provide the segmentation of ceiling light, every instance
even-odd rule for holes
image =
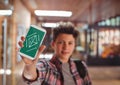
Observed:
[[[12,15],[12,10],[0,10],[0,15]]]
[[[42,27],[52,27],[53,28],[58,26],[58,23],[42,23]]]
[[[72,13],[71,11],[54,11],[42,10],[35,10],[35,14],[38,16],[49,16],[62,17],[69,17],[73,14]]]

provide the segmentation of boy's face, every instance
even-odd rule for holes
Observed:
[[[60,60],[64,61],[68,61],[70,56],[71,56],[74,50],[75,46],[75,40],[72,34],[59,34],[56,40],[52,42],[52,46],[54,50],[56,55],[58,56]]]

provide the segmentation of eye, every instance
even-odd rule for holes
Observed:
[[[62,44],[64,42],[60,41],[58,42],[56,43],[58,44]]]
[[[69,46],[70,45],[74,44],[74,42],[69,42]]]

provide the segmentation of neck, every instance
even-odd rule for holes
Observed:
[[[67,63],[69,59],[67,59],[59,58],[59,60],[63,63]]]

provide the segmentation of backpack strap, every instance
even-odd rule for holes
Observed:
[[[83,61],[77,60],[75,61],[74,61],[76,65],[78,72],[81,78],[84,79],[85,75],[86,77],[87,72],[86,68],[82,62]]]

